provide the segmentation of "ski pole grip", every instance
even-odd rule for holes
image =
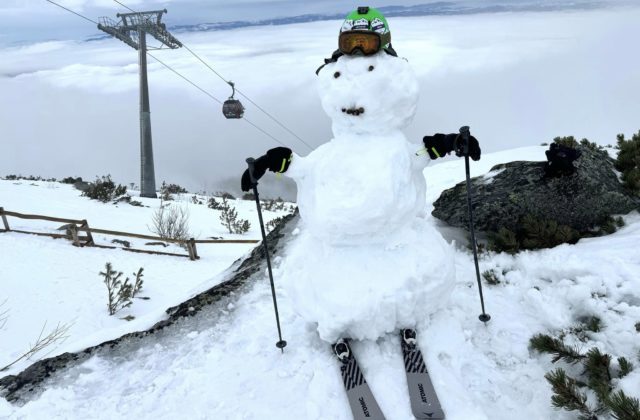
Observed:
[[[257,185],[257,181],[254,176],[255,160],[254,158],[250,157],[246,159],[246,163],[248,164],[248,168],[250,179],[253,186]]]
[[[470,127],[468,126],[462,126],[459,130],[459,137],[462,141],[462,148],[463,156],[469,156],[469,145]]]

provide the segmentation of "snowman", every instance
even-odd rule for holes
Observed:
[[[345,19],[340,32],[339,49],[317,70],[322,107],[331,119],[334,137],[303,158],[284,147],[273,148],[255,161],[254,178],[259,179],[268,170],[291,177],[297,183],[301,222],[287,254],[281,264],[281,281],[296,312],[317,330],[321,338],[331,343],[341,343],[342,339],[373,340],[395,331],[409,331],[402,336],[411,341],[412,332],[446,304],[455,282],[453,251],[428,220],[426,213],[426,182],[423,172],[428,162],[456,150],[456,134],[423,137],[422,144],[409,141],[401,131],[415,116],[418,99],[418,83],[409,63],[394,52],[387,22],[380,12],[371,8],[358,8]],[[470,155],[475,161],[480,158],[478,142],[471,136]],[[247,192],[252,186],[248,170],[242,176],[242,189]]]

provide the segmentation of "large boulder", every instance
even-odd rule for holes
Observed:
[[[517,233],[524,217],[528,216],[545,221],[554,221],[561,225],[569,226],[579,232],[586,232],[603,223],[612,215],[625,214],[640,207],[640,200],[626,192],[620,182],[613,166],[614,162],[605,151],[581,145],[576,147],[582,154],[574,163],[576,170],[573,174],[556,177],[545,177],[546,162],[517,161],[498,165],[492,168],[489,173],[472,179],[472,204],[475,228],[481,231],[496,232],[503,228]],[[469,229],[468,213],[465,181],[443,192],[434,205],[433,215],[453,226]]]

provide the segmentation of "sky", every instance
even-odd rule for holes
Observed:
[[[431,0],[370,0],[364,3],[359,0],[331,0],[311,1],[289,0],[125,0],[118,1],[123,4],[136,10],[168,10],[168,20],[170,25],[192,24],[244,20],[256,20],[318,13],[345,14],[349,11],[365,4],[372,7],[424,4],[435,2]],[[101,33],[87,26],[87,22],[43,0],[1,0],[0,5],[0,45],[11,43],[26,42],[38,40],[81,38]],[[113,0],[52,0],[94,20],[104,16],[115,18],[116,13],[129,11]],[[632,3],[637,0],[539,0],[449,0],[449,2],[464,5],[506,5],[515,4],[572,5],[586,3]]]
[[[573,135],[603,144],[615,143],[615,134],[638,132],[640,108],[636,95],[640,86],[640,57],[627,53],[637,48],[639,8],[627,7],[575,12],[489,14],[465,16],[394,18],[390,20],[395,49],[408,60],[419,78],[421,98],[416,119],[404,132],[414,142],[433,132],[453,132],[467,124],[487,152],[547,142],[560,135]],[[339,20],[295,25],[246,28],[227,31],[179,35],[181,40],[245,93],[311,146],[305,145],[244,100],[247,118],[279,140],[280,144],[243,121],[224,120],[219,104],[150,58],[149,72],[156,180],[178,183],[194,191],[214,192],[225,178],[235,189],[247,156],[257,156],[283,143],[302,155],[332,138],[331,122],[321,109],[314,71],[335,48]],[[6,20],[9,5],[29,7],[60,25],[71,22],[86,31],[83,36],[8,45],[0,48],[0,175],[19,173],[50,177],[83,176],[86,180],[109,173],[120,183],[139,183],[138,69],[136,52],[113,38],[83,43],[94,31],[90,23],[46,3],[3,1],[0,14]],[[186,51],[185,49],[159,51],[154,54],[221,101],[231,94],[229,87]],[[273,15],[292,1],[273,2]],[[77,10],[91,11],[85,3],[109,3],[76,1]],[[262,184],[283,184],[270,176]],[[272,2],[259,2],[260,6],[271,11]],[[237,2],[236,8],[249,7],[255,3]],[[171,13],[164,18],[170,24],[176,23]],[[184,2],[174,0],[172,11]],[[14,29],[18,37],[28,29]]]

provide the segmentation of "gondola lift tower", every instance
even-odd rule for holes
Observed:
[[[168,10],[116,14],[120,21],[118,21],[105,17],[100,18],[99,29],[120,40],[139,52],[140,104],[140,129],[141,163],[140,197],[157,198],[156,190],[152,142],[148,83],[147,72],[147,53],[148,49],[157,50],[164,48],[176,49],[182,47],[182,43],[166,30],[166,25],[161,22],[162,16]],[[161,43],[160,47],[147,48],[146,37],[148,33]]]

